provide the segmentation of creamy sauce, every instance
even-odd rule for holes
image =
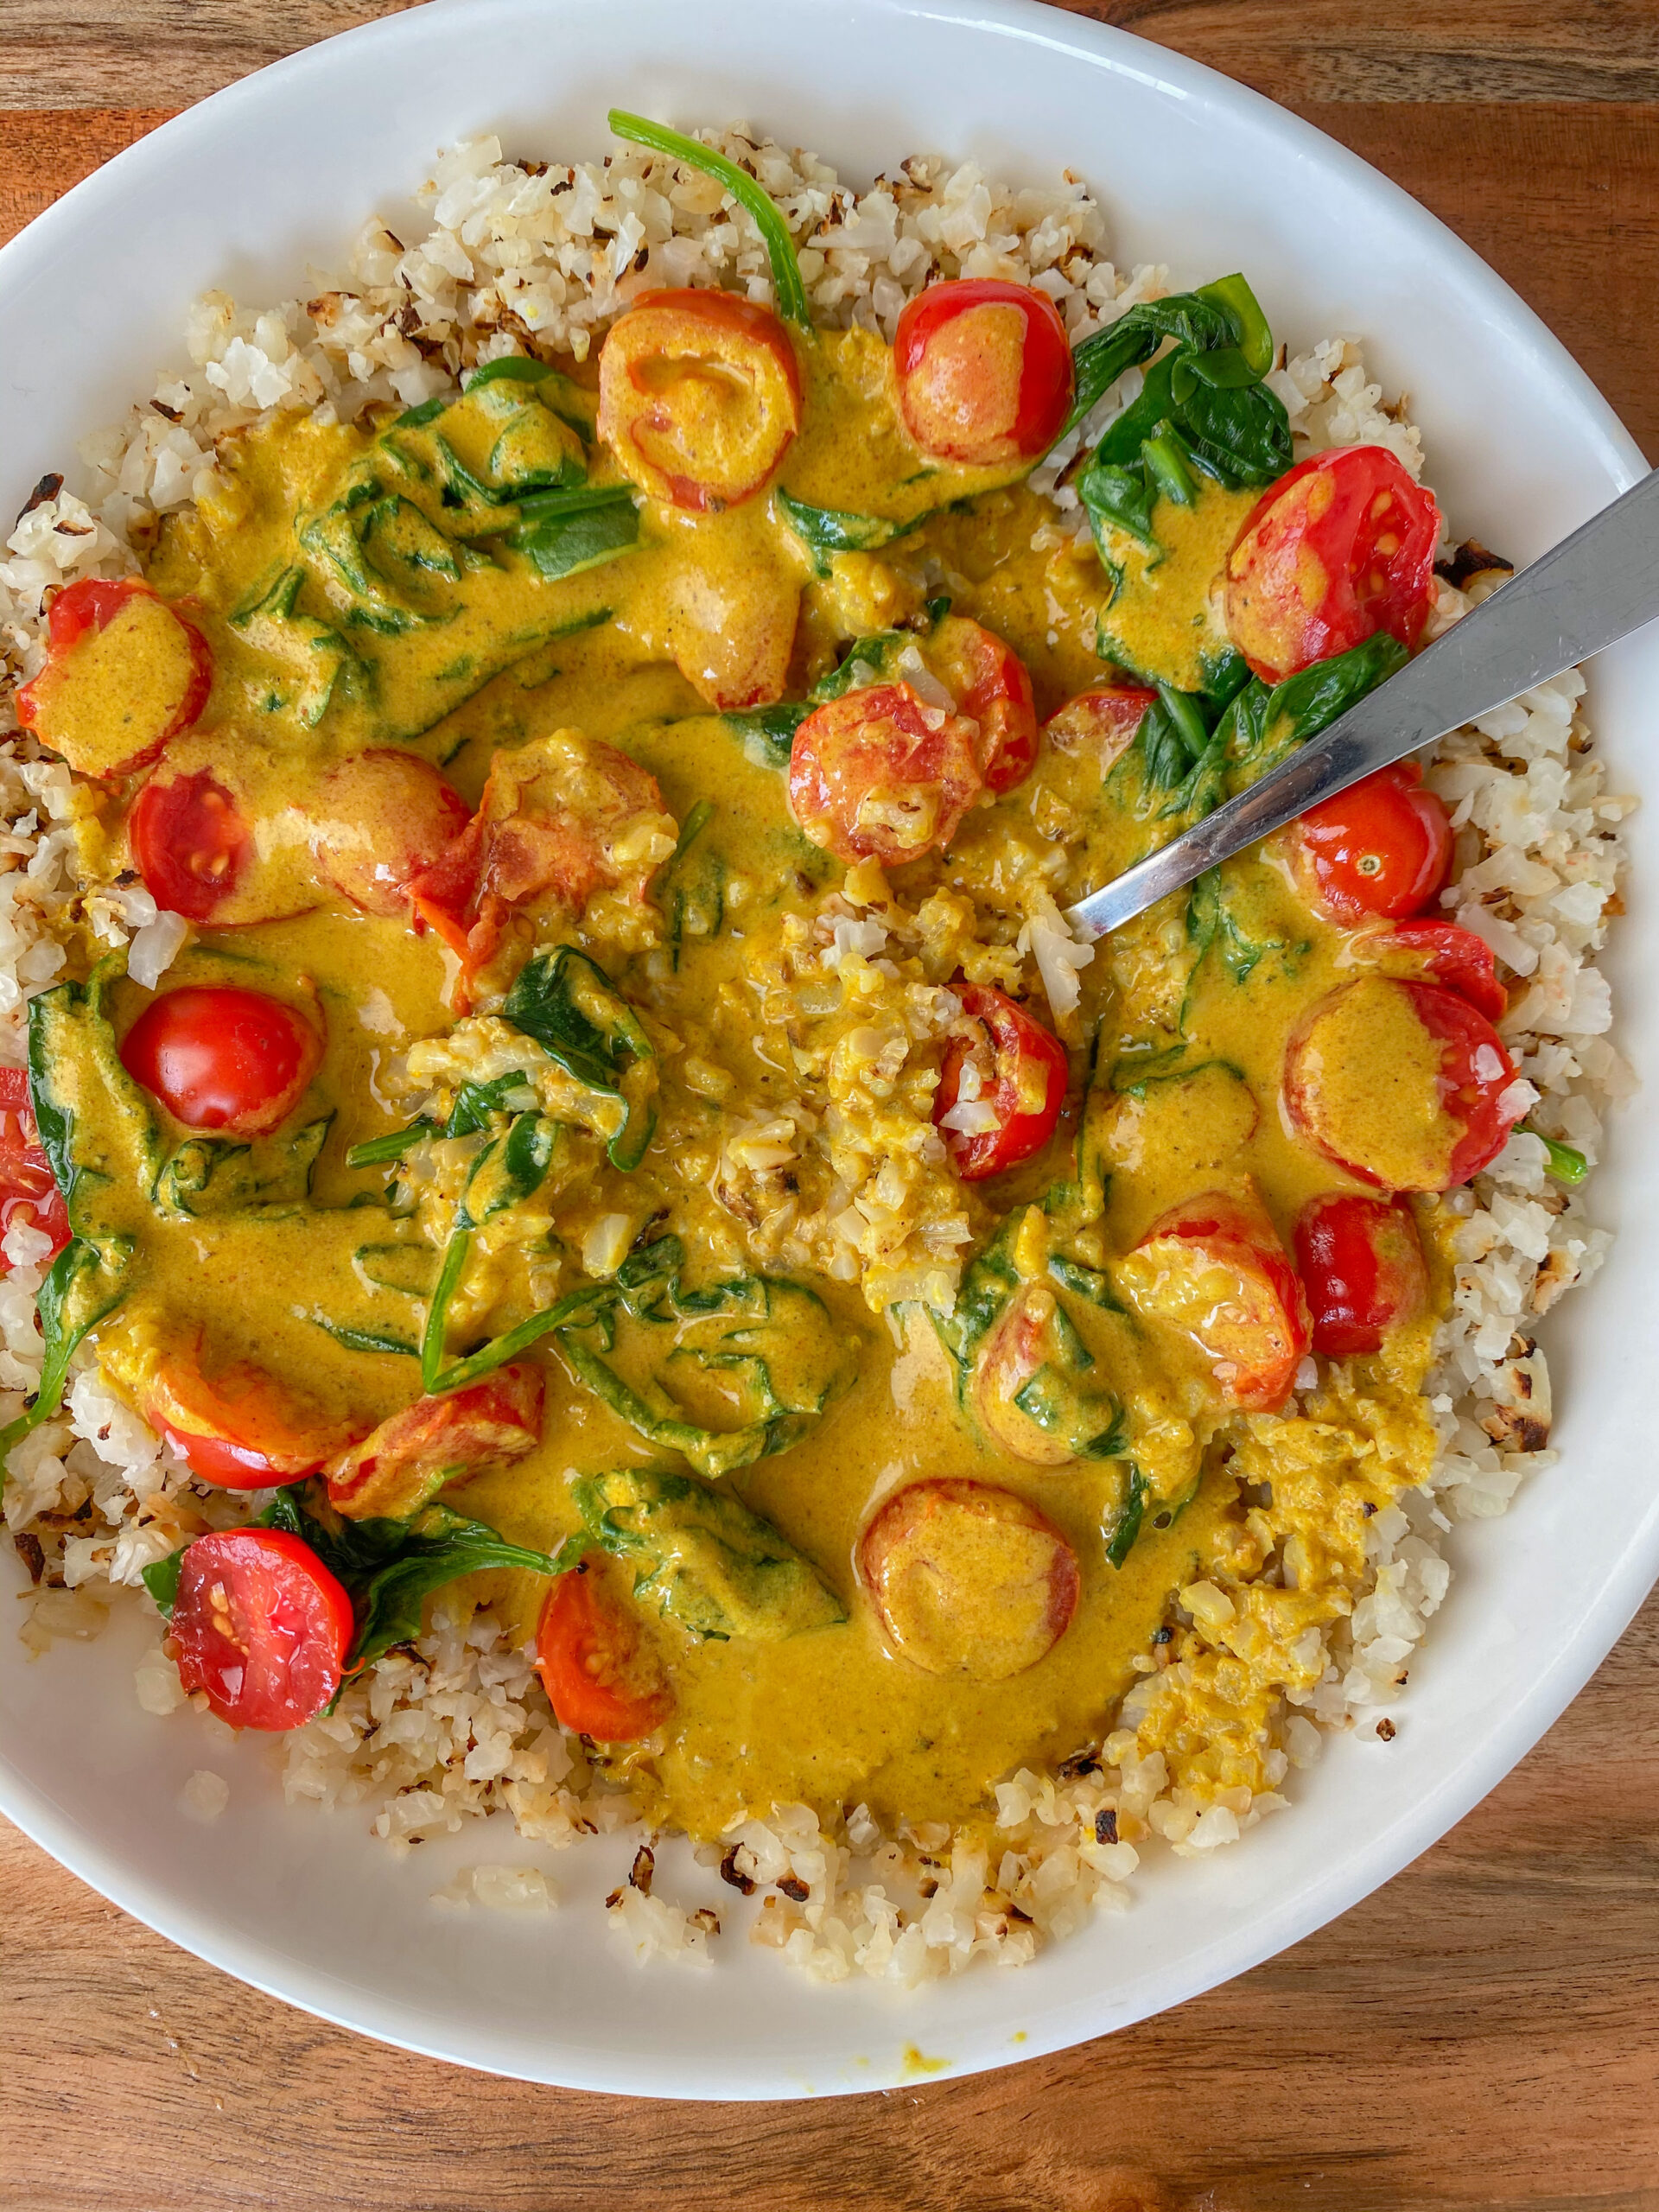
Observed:
[[[147,573],[208,638],[217,673],[211,709],[168,764],[219,774],[257,827],[261,890],[287,918],[201,929],[163,982],[236,981],[323,1014],[327,1051],[303,1109],[251,1161],[258,1202],[158,1216],[118,1090],[86,1080],[73,1103],[111,1163],[104,1212],[138,1251],[126,1299],[97,1338],[105,1370],[136,1394],[159,1345],[184,1338],[245,1360],[359,1430],[418,1395],[413,1356],[364,1344],[417,1342],[461,1171],[436,1141],[413,1199],[346,1154],[410,1118],[410,1047],[439,1089],[456,1079],[454,963],[435,937],[351,911],[315,867],[316,788],[331,764],[370,747],[410,747],[476,804],[494,754],[570,731],[617,745],[654,777],[675,824],[714,810],[640,911],[545,926],[538,941],[584,944],[642,1014],[657,1054],[656,1135],[637,1168],[607,1157],[612,1129],[573,1106],[556,1163],[531,1206],[480,1235],[454,1315],[457,1345],[496,1334],[618,1261],[647,1229],[682,1237],[693,1284],[766,1268],[821,1300],[773,1332],[772,1389],[823,1406],[795,1442],[717,1478],[784,1534],[834,1589],[847,1621],[779,1641],[701,1641],[664,1624],[677,1711],[661,1737],[621,1756],[652,1816],[706,1835],[772,1802],[867,1803],[885,1821],[974,1817],[997,1777],[1096,1741],[1118,1698],[1165,1649],[1152,1643],[1176,1592],[1213,1575],[1247,1586],[1265,1546],[1262,1484],[1300,1547],[1298,1588],[1242,1588],[1262,1649],[1347,1609],[1363,1568],[1363,1516],[1425,1464],[1427,1322],[1404,1332],[1313,1420],[1230,1417],[1189,1338],[1077,1296],[1063,1300],[1086,1370],[1131,1421],[1147,1493],[1139,1537],[1111,1563],[1129,1478],[1122,1456],[1041,1467],[1001,1449],[963,1407],[953,1364],[919,1304],[883,1318],[860,1285],[790,1257],[790,1229],[744,1212],[770,1169],[735,1187],[726,1148],[804,1092],[823,1097],[905,990],[1020,977],[1021,887],[1039,876],[1062,905],[1173,832],[1147,794],[1079,755],[1046,749],[1029,782],[970,813],[948,855],[916,861],[887,887],[895,979],[861,959],[840,982],[800,981],[799,945],[842,870],[795,829],[779,768],[707,702],[766,669],[797,699],[857,635],[916,621],[936,591],[1008,641],[1031,670],[1040,714],[1102,675],[1101,650],[1195,690],[1219,646],[1211,589],[1252,495],[1207,492],[1193,509],[1158,509],[1163,560],[1127,543],[1116,592],[1090,553],[1052,542],[1052,509],[1005,476],[927,463],[902,429],[886,347],[855,332],[801,345],[804,426],[772,490],[721,516],[695,517],[646,502],[636,549],[550,582],[524,551],[467,538],[419,460],[400,469],[378,423],[347,428],[288,416],[231,441],[213,491],[162,529]],[[1294,1137],[1276,1103],[1286,1039],[1344,972],[1344,934],[1314,918],[1276,868],[1257,857],[1227,870],[1224,928],[1197,963],[1181,906],[1142,917],[1102,950],[1063,1034],[1078,1051],[1097,1032],[1093,1090],[1073,1097],[1049,1154],[990,1186],[941,1189],[981,1247],[1006,1217],[1017,1279],[1052,1286],[1049,1261],[1106,1272],[1169,1206],[1198,1190],[1257,1191],[1282,1234],[1310,1195],[1359,1187]],[[860,1532],[892,1491],[926,1476],[976,1476],[1038,1504],[1075,1549],[1082,1586],[1072,1625],[1039,1663],[1000,1682],[923,1671],[888,1646],[854,1567]],[[546,1338],[547,1413],[535,1453],[453,1488],[449,1502],[515,1540],[552,1549],[579,1526],[569,1477],[665,1461]],[[1243,1639],[1170,1750],[1219,1786],[1260,1781],[1261,1724],[1279,1679]],[[1414,1098],[1433,1076],[1393,1033],[1356,1018],[1342,1032],[1336,1077],[1415,1160]],[[791,523],[785,497],[884,525],[872,550],[816,552]],[[744,1384],[686,1369],[680,1410],[710,1428],[742,1418]],[[125,865],[121,791],[82,825],[89,866]],[[480,1582],[529,1638],[547,1587],[539,1576]],[[924,1123],[938,1049],[916,1051],[882,1098],[920,1079]],[[622,1330],[613,1362],[652,1389],[651,1346]],[[122,1033],[148,995],[121,982],[111,1010]],[[323,1122],[308,1185],[292,1132]],[[1086,1194],[1044,1214],[1035,1202],[1069,1178]],[[803,1167],[800,1211],[822,1195]],[[377,500],[382,519],[339,531]]]

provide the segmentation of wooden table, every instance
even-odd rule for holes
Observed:
[[[124,1918],[0,1821],[0,2205],[7,2212],[138,2212],[249,2206],[407,2212],[1414,2212],[1479,2207],[1530,2212],[1659,2212],[1659,1599],[1542,1745],[1452,1835],[1344,1919],[1237,1982],[1115,2038],[994,2076],[821,2106],[651,2106],[482,2079],[358,2040],[240,1987]],[[1659,454],[1659,0],[1488,0],[1478,10],[1395,0],[1091,0],[1082,8],[1192,54],[1285,102],[1373,162],[1448,220],[1544,315],[1611,399],[1650,455]],[[167,114],[284,52],[400,4],[393,0],[0,0],[0,238]]]

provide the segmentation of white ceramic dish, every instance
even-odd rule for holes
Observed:
[[[429,1903],[454,1864],[531,1854],[489,1827],[392,1863],[358,1816],[284,1808],[263,1745],[208,1745],[189,1716],[146,1717],[130,1690],[137,1623],[30,1664],[13,1635],[0,1632],[0,1808],[111,1900],[232,1974],[365,2033],[479,2067],[568,2085],[671,2096],[770,2097],[880,2087],[917,2075],[916,2050],[956,2073],[1005,2063],[1117,2028],[1220,1982],[1300,1938],[1391,1876],[1458,1821],[1534,1743],[1599,1662],[1659,1572],[1659,1497],[1651,1475],[1650,1347],[1659,1339],[1658,1167],[1627,1119],[1594,1185],[1597,1214],[1621,1232],[1607,1271],[1550,1329],[1562,1463],[1525,1489],[1508,1518],[1457,1535],[1454,1590],[1416,1666],[1391,1745],[1334,1745],[1288,1813],[1202,1865],[1151,1864],[1135,1905],[1014,1974],[981,1970],[903,1999],[864,1984],[823,1989],[738,1941],[709,1972],[633,1967],[593,1909],[632,1851],[620,1838],[552,1861],[563,1909],[528,1923]],[[308,261],[334,262],[366,213],[395,213],[436,145],[486,129],[525,155],[599,154],[613,101],[683,125],[743,117],[864,178],[912,150],[941,148],[1038,183],[1064,162],[1086,173],[1109,213],[1116,260],[1166,259],[1181,282],[1243,266],[1293,346],[1332,332],[1363,334],[1377,372],[1411,393],[1441,498],[1459,526],[1522,558],[1534,556],[1642,472],[1635,444],[1555,340],[1491,272],[1404,194],[1332,143],[1249,92],[1135,39],[1018,0],[725,0],[715,13],[658,0],[443,0],[315,48],[214,97],[118,158],[0,251],[0,510],[14,512],[41,472],[66,465],[78,435],[118,414],[175,347],[187,302],[210,284],[257,302],[292,293]],[[1643,785],[1659,683],[1659,632],[1606,655],[1593,680],[1598,721],[1622,786]],[[1650,1065],[1656,1014],[1632,986],[1656,959],[1656,836],[1637,819],[1631,904],[1611,960],[1625,1051]],[[201,1766],[230,1779],[231,1809],[209,1827],[181,1811],[181,1785]],[[715,1878],[671,1857],[664,1873],[675,1895],[736,1905]]]

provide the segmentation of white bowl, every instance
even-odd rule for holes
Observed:
[[[1334,1743],[1290,1810],[1205,1862],[1144,1868],[1135,1904],[1012,1975],[983,1969],[902,1998],[863,1982],[823,1989],[739,1940],[708,1971],[637,1967],[612,1942],[595,1901],[624,1874],[632,1844],[602,1840],[552,1861],[563,1908],[542,1921],[447,1913],[429,1900],[454,1863],[532,1854],[486,1828],[393,1863],[358,1815],[284,1808],[264,1745],[208,1745],[190,1715],[146,1717],[131,1692],[137,1621],[30,1664],[13,1634],[0,1635],[0,1808],[110,1899],[230,1973],[334,2020],[416,2050],[531,2080],[654,2095],[760,2098],[876,2088],[917,2077],[917,2050],[953,2073],[999,2065],[1113,2030],[1219,1983],[1309,1933],[1392,1875],[1458,1821],[1539,1738],[1606,1653],[1659,1571],[1659,1492],[1651,1478],[1651,1355],[1659,1338],[1653,1154],[1627,1121],[1593,1186],[1597,1214],[1621,1234],[1609,1268],[1551,1326],[1561,1464],[1527,1485],[1507,1519],[1458,1533],[1453,1591],[1414,1667],[1393,1744]],[[817,150],[861,181],[912,150],[941,149],[1036,184],[1065,163],[1086,175],[1108,209],[1117,262],[1166,260],[1179,283],[1243,268],[1293,347],[1332,333],[1363,334],[1376,372],[1411,394],[1436,486],[1459,527],[1518,557],[1533,557],[1643,473],[1638,449],[1560,345],[1487,268],[1408,198],[1334,143],[1250,92],[1135,38],[1014,0],[723,0],[716,11],[662,0],[449,0],[334,39],[215,96],[118,157],[0,251],[0,507],[9,513],[87,429],[117,416],[176,349],[187,303],[209,285],[255,302],[293,293],[308,262],[334,264],[367,213],[395,213],[439,143],[493,129],[511,153],[598,156],[613,102],[686,126],[739,118]],[[1597,666],[1593,705],[1621,785],[1639,785],[1659,687],[1659,636],[1649,631]],[[1656,957],[1654,835],[1637,819],[1634,893],[1611,958],[1624,1050],[1649,1063],[1655,1017],[1632,982]],[[181,1784],[202,1766],[229,1777],[231,1808],[210,1827],[180,1809]],[[704,1872],[671,1859],[667,1882],[728,1916],[737,1897]]]

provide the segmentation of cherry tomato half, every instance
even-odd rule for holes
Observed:
[[[1224,1402],[1247,1410],[1271,1411],[1284,1404],[1311,1341],[1311,1323],[1300,1282],[1265,1211],[1216,1191],[1184,1201],[1156,1221],[1122,1264],[1121,1274],[1141,1313],[1181,1329],[1208,1358]]]
[[[313,1474],[361,1432],[332,1418],[302,1393],[249,1361],[232,1361],[206,1370],[200,1340],[188,1346],[175,1346],[162,1356],[138,1391],[145,1420],[168,1440],[198,1478],[227,1489],[256,1489]]]
[[[422,1397],[385,1421],[326,1468],[329,1500],[348,1517],[409,1519],[445,1484],[524,1456],[539,1441],[544,1379],[541,1369],[522,1363],[503,1367],[474,1384],[444,1395]]]
[[[280,1732],[299,1726],[326,1707],[339,1688],[355,1628],[353,1604],[342,1584],[300,1537],[286,1531],[246,1528],[199,1536],[185,1551],[169,1630],[182,1687],[188,1694],[204,1691],[213,1713],[233,1727]]]
[[[1063,321],[1052,300],[1043,292],[999,279],[960,279],[936,283],[906,303],[899,318],[893,350],[901,411],[909,433],[924,453],[969,466],[994,467],[1039,458],[1058,437],[1071,404],[1074,381],[1072,357]]]
[[[48,1235],[52,1240],[48,1262],[69,1243],[72,1235],[67,1209],[38,1137],[27,1073],[20,1068],[0,1069],[0,1237],[17,1221]],[[0,1273],[9,1272],[10,1263],[0,1252]]]
[[[128,817],[128,834],[134,861],[146,886],[160,906],[196,921],[206,921],[235,892],[252,855],[251,831],[228,791],[206,769],[183,776],[155,776],[139,793]]]
[[[613,1572],[603,1554],[594,1554],[556,1580],[543,1607],[537,1637],[537,1666],[550,1703],[562,1726],[600,1741],[635,1741],[663,1726],[673,1713],[674,1699],[662,1660],[645,1622],[615,1584]]]
[[[1514,1064],[1490,1022],[1462,997],[1436,984],[1369,975],[1338,988],[1311,1009],[1292,1037],[1286,1058],[1282,1099],[1289,1122],[1322,1154],[1363,1180],[1396,1192],[1438,1192],[1467,1181],[1494,1160],[1524,1109],[1500,1103],[1516,1079]]]
[[[467,804],[431,765],[410,753],[372,747],[340,762],[322,778],[314,808],[311,845],[319,869],[353,905],[368,912],[388,917],[405,913],[410,880],[437,862],[469,821]]]
[[[947,615],[936,627],[925,647],[925,659],[957,698],[958,712],[980,724],[980,757],[985,787],[997,796],[1014,789],[1029,775],[1037,760],[1039,736],[1031,681],[1023,662],[999,636],[967,618]]]
[[[1057,1038],[994,987],[953,984],[966,1017],[981,1027],[978,1043],[953,1036],[946,1044],[932,1114],[962,1180],[979,1180],[1013,1166],[1040,1152],[1054,1131],[1070,1078],[1066,1051]],[[980,1089],[971,1101],[962,1095],[971,1068],[979,1077]],[[982,1120],[979,1109],[988,1109],[998,1119],[995,1128],[962,1126]]]
[[[976,1357],[970,1390],[971,1408],[982,1429],[998,1446],[1027,1463],[1052,1467],[1073,1463],[1079,1455],[1072,1441],[1037,1421],[1019,1404],[1019,1395],[1053,1355],[1058,1302],[1046,1284],[1026,1283],[1015,1293]]]
[[[1103,778],[1132,744],[1148,709],[1158,703],[1158,695],[1151,690],[1128,684],[1098,684],[1075,695],[1059,708],[1046,725],[1044,733],[1052,747],[1061,753],[1086,754],[1098,762]]]
[[[1436,503],[1384,447],[1360,446],[1319,453],[1299,463],[1268,491],[1246,521],[1226,563],[1225,608],[1228,632],[1256,675],[1270,683],[1352,647],[1382,630],[1410,649],[1419,639],[1433,596],[1433,556],[1442,523]]]
[[[104,779],[130,773],[156,759],[167,743],[198,720],[211,694],[213,670],[211,651],[199,631],[139,577],[112,582],[83,579],[59,593],[49,610],[48,660],[41,673],[16,694],[17,719],[79,772]]]
[[[1377,964],[1383,973],[1434,982],[1459,995],[1491,1022],[1499,1022],[1508,1009],[1509,994],[1497,975],[1496,956],[1486,942],[1459,925],[1423,918],[1408,920],[1352,943],[1353,957]]]
[[[1371,914],[1395,919],[1417,914],[1430,905],[1446,881],[1452,858],[1453,837],[1446,810],[1437,796],[1421,787],[1421,767],[1414,760],[1403,760],[1367,777],[1301,817],[1290,833],[1303,874],[1319,908],[1338,920],[1354,921]]]
[[[1368,1356],[1380,1351],[1386,1332],[1421,1313],[1427,1298],[1427,1274],[1419,1234],[1408,1202],[1332,1192],[1309,1201],[1298,1217],[1293,1240],[1312,1319],[1313,1349],[1332,1358]]]
[[[788,780],[789,804],[795,820],[807,836],[845,861],[869,858],[893,866],[948,845],[968,808],[982,788],[976,725],[964,717],[927,706],[907,684],[894,683],[852,690],[816,709],[799,726],[793,740]]]
[[[276,1127],[296,1105],[320,1063],[322,1044],[313,1024],[282,1001],[240,987],[187,986],[165,993],[146,1007],[123,1040],[119,1053],[126,1070],[187,1127],[257,1135]]]
[[[690,512],[718,512],[753,497],[770,478],[800,427],[800,376],[788,331],[771,310],[728,292],[684,288],[645,293],[615,322],[601,351],[598,431],[630,480],[652,496]]]
[[[927,1672],[988,1682],[1009,1679],[1040,1662],[1065,1633],[1076,1611],[1081,1581],[1076,1556],[1064,1535],[1040,1511],[1011,1491],[969,1478],[938,1478],[908,1484],[891,1495],[866,1528],[856,1553],[859,1569],[887,1634],[900,1655]]]

